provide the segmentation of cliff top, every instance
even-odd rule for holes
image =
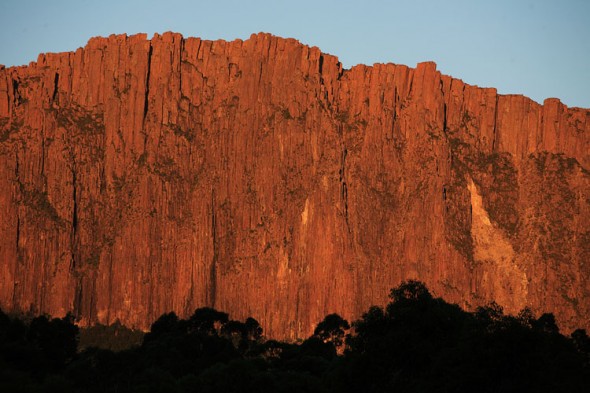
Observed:
[[[232,41],[228,41],[223,39],[213,40],[208,40],[195,37],[185,37],[180,33],[168,31],[161,34],[156,32],[149,40],[146,33],[140,33],[129,35],[125,33],[119,34],[112,34],[107,37],[97,36],[89,38],[86,46],[78,48],[77,50],[103,47],[111,43],[120,43],[126,41],[132,42],[143,41],[151,41],[155,39],[165,41],[173,41],[179,39],[185,41],[197,40],[204,43],[234,46],[240,46],[245,42],[252,40],[263,41],[269,41],[275,44],[280,41],[287,45],[298,46],[320,51],[323,56],[327,56],[333,58],[339,65],[340,63],[338,56],[323,52],[316,46],[310,46],[305,44],[294,38],[285,38],[265,32],[253,33],[248,39],[244,40],[238,38]],[[344,73],[357,69],[380,67],[399,64],[392,62],[386,63],[375,63],[371,65],[363,64],[357,64],[347,69],[342,67],[342,73]],[[45,56],[58,55],[72,52],[47,52],[39,54],[37,61],[32,61],[27,65],[15,66],[10,68],[35,67]],[[437,69],[437,64],[433,61],[426,61],[417,63],[415,68],[424,67]],[[543,104],[548,103],[559,103],[567,107],[558,97],[549,97],[544,100]],[[523,97],[540,105],[540,103],[522,94],[498,94],[507,97]],[[487,89],[492,89],[497,93],[497,89],[493,87],[485,87],[474,84],[465,83],[465,85]],[[463,80],[443,73],[442,76],[449,77],[455,80],[463,82]],[[4,65],[0,64],[0,70],[6,68]],[[578,109],[587,109],[589,108],[571,107]]]

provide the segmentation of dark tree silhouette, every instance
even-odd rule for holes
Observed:
[[[362,318],[352,323],[356,334],[348,339],[347,343],[352,352],[361,353],[365,353],[373,348],[373,346],[378,346],[379,338],[386,334],[389,322],[382,308],[377,306],[371,306],[367,312],[363,314]]]
[[[590,368],[590,338],[587,334],[585,329],[576,329],[571,335],[573,342],[575,347],[582,356],[584,358],[584,362],[587,368]]]
[[[409,280],[402,283],[397,287],[392,289],[389,296],[393,303],[396,303],[408,301],[418,301],[422,302],[427,301],[432,299],[432,296],[424,283],[416,280]]]
[[[590,340],[584,330],[578,329],[569,339],[560,334],[552,314],[544,314],[536,320],[530,309],[525,309],[516,316],[505,315],[499,305],[492,303],[470,313],[431,295],[423,283],[408,280],[390,291],[391,302],[384,308],[372,307],[356,322],[348,335],[349,323],[336,314],[327,315],[317,326],[312,336],[299,344],[263,339],[261,326],[251,317],[244,322],[231,320],[227,314],[210,308],[197,309],[189,319],[181,319],[173,313],[164,314],[156,321],[140,346],[119,352],[90,348],[75,354],[76,330],[71,318],[53,319],[38,317],[26,323],[0,312],[0,392],[57,391],[70,392],[253,392],[471,392],[590,392]],[[339,356],[335,348],[343,342],[345,335],[347,347]]]
[[[228,322],[228,314],[208,307],[207,307],[197,309],[188,321],[188,325],[189,331],[195,331],[201,333],[212,335],[217,335],[221,332],[222,326]]]
[[[248,317],[245,322],[246,329],[248,337],[249,340],[257,342],[261,340],[263,336],[263,330],[258,321],[252,317]]]
[[[156,339],[164,334],[173,332],[177,330],[179,326],[179,321],[178,317],[174,312],[170,312],[162,315],[151,325],[150,331],[144,337],[144,342],[148,342]]]
[[[559,334],[559,329],[556,322],[555,317],[552,313],[543,313],[533,324],[533,328],[548,334]]]
[[[521,310],[517,316],[517,319],[520,324],[527,327],[532,327],[535,320],[535,318],[534,314],[530,308],[526,307]]]
[[[503,319],[504,315],[503,309],[500,305],[495,302],[492,302],[485,306],[477,307],[475,314],[476,318],[483,322],[487,323],[491,323],[500,321]]]
[[[59,319],[57,318],[49,320],[46,316],[40,316],[33,319],[30,324],[27,334],[27,339],[39,347],[47,358],[52,360],[50,363],[52,367],[61,367],[76,354],[78,342],[78,328],[73,322],[74,318],[70,313],[63,318]]]
[[[346,333],[350,328],[349,323],[338,314],[333,313],[326,316],[317,326],[314,331],[314,335],[325,343],[330,343],[337,349],[341,347],[344,343],[344,340]]]
[[[10,324],[10,319],[0,308],[0,335],[5,334]]]
[[[240,350],[242,353],[246,351],[248,346],[247,339],[248,341],[248,335],[246,325],[239,321],[231,320],[222,325],[221,331],[221,335],[225,338],[232,342],[232,344],[235,348]]]

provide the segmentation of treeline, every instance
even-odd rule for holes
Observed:
[[[112,330],[139,345],[120,351],[88,347],[78,351],[79,331],[71,317],[52,319],[42,316],[25,323],[0,312],[0,392],[331,392],[590,392],[590,340],[584,330],[577,330],[569,337],[560,334],[552,314],[544,314],[537,318],[526,308],[517,316],[504,315],[500,307],[493,304],[470,313],[431,295],[423,283],[409,280],[390,292],[391,301],[385,308],[371,307],[353,326],[336,314],[328,315],[317,327],[311,337],[297,344],[265,339],[260,325],[252,317],[243,322],[230,320],[228,314],[209,308],[198,309],[189,319],[180,319],[173,313],[162,315],[152,326],[141,342],[119,326]]]

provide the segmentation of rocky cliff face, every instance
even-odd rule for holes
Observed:
[[[337,58],[291,40],[260,33],[245,41],[207,41],[169,33],[147,40],[145,35],[95,38],[74,53],[45,54],[26,67],[0,68],[0,308],[58,316],[73,311],[83,324],[120,322],[144,329],[162,313],[172,310],[184,316],[205,305],[228,311],[234,318],[256,317],[269,336],[283,338],[306,337],[323,316],[334,311],[348,318],[358,317],[369,305],[385,303],[389,289],[405,279],[419,278],[435,293],[468,309],[495,300],[511,313],[529,305],[535,312],[554,312],[563,330],[590,326],[590,110],[566,107],[554,98],[540,105],[523,96],[499,96],[495,89],[474,87],[439,73],[433,63],[420,63],[415,69],[393,64],[342,68]]]

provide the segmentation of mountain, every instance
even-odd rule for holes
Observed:
[[[244,41],[209,41],[168,33],[147,39],[145,34],[91,39],[85,47],[71,53],[43,54],[29,66],[0,68],[0,308],[10,311],[60,316],[72,311],[82,324],[121,322],[130,327],[147,328],[160,314],[173,310],[185,318],[198,307],[209,306],[229,312],[233,318],[256,317],[271,338],[306,337],[326,314],[335,312],[351,320],[373,304],[386,304],[389,289],[406,279],[422,279],[434,293],[469,310],[494,300],[512,314],[527,306],[537,313],[553,311],[563,331],[590,326],[590,109],[568,108],[555,98],[540,104],[519,95],[499,95],[495,89],[471,86],[437,71],[434,63],[419,63],[415,69],[393,64],[360,65],[344,70],[337,58],[293,40],[260,33]]]

